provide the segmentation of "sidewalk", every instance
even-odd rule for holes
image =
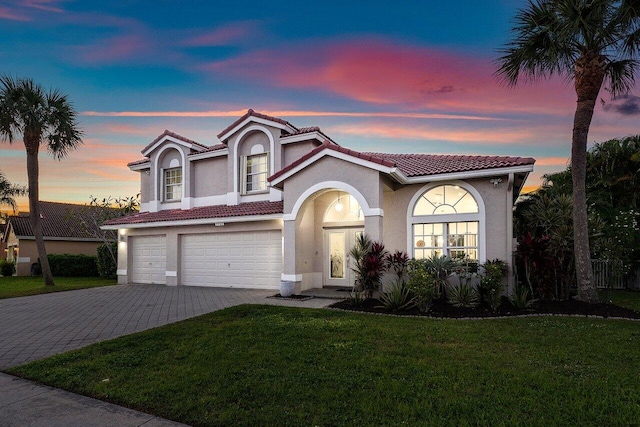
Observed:
[[[139,426],[152,427],[185,426],[181,424],[137,411],[47,386],[42,386],[26,380],[0,373],[0,426],[5,427],[111,427],[119,426],[124,427],[135,427]]]

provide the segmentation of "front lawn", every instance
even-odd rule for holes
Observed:
[[[62,291],[90,288],[94,287],[115,285],[117,280],[95,277],[54,277],[55,286],[51,287],[44,285],[43,277],[28,277],[22,276],[20,277],[14,276],[12,277],[0,277],[0,299]]]
[[[640,419],[640,322],[568,317],[543,317],[464,321],[405,318],[294,308],[243,305],[102,343],[12,369],[10,373],[196,426],[221,425],[394,425],[632,425]]]

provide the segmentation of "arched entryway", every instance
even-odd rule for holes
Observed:
[[[365,198],[359,191],[345,183],[337,182],[324,182],[317,184],[300,195],[290,212],[284,215],[284,265],[283,280],[300,282],[300,290],[325,287],[351,287],[353,283],[349,252],[354,245],[358,235],[366,233],[377,238],[382,233],[381,209],[371,208]]]

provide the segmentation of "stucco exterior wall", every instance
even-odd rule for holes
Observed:
[[[147,203],[152,200],[153,190],[153,180],[151,179],[151,175],[149,172],[149,168],[147,170],[139,172],[140,178],[140,197],[141,203]]]
[[[302,141],[304,142],[299,142],[283,145],[283,163],[282,167],[286,167],[304,155],[311,151],[316,147],[316,143],[309,141]]]
[[[503,182],[496,187],[487,179],[476,179],[463,181],[476,189],[482,198],[485,215],[485,235],[486,249],[485,256],[486,260],[498,258],[510,263],[512,255],[507,253],[507,207],[512,208],[507,199],[507,177],[503,177]],[[384,218],[383,223],[384,232],[383,239],[387,249],[395,251],[397,249],[407,251],[409,246],[407,241],[408,229],[407,230],[408,217],[414,206],[409,206],[411,199],[424,188],[426,184],[416,184],[402,187],[395,191],[388,190],[384,192],[383,201]],[[431,185],[445,185],[452,182],[442,181]]]
[[[193,172],[191,185],[193,186],[193,191],[194,197],[204,197],[226,195],[228,186],[227,161],[227,156],[222,156],[214,158],[201,160],[193,162]]]
[[[45,243],[47,254],[69,254],[96,255],[98,246],[100,246],[101,242],[63,241],[56,241],[46,240]],[[32,263],[37,262],[38,256],[37,248],[34,240],[19,239],[19,250],[17,268],[17,276],[29,276]]]
[[[330,181],[342,182],[359,190],[370,208],[376,208],[381,207],[382,199],[382,186],[378,171],[373,170],[336,158],[327,156],[317,161],[313,165],[302,170],[287,179],[284,186],[284,214],[291,213],[296,201],[310,188],[319,183]]]

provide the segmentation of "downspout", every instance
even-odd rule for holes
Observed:
[[[513,196],[514,172],[508,174],[508,183],[506,195],[506,246],[508,259],[506,260],[508,264],[513,264],[514,257],[513,256]],[[514,283],[514,277],[513,273],[514,269],[514,265],[511,265],[507,276],[508,294],[512,294]]]

